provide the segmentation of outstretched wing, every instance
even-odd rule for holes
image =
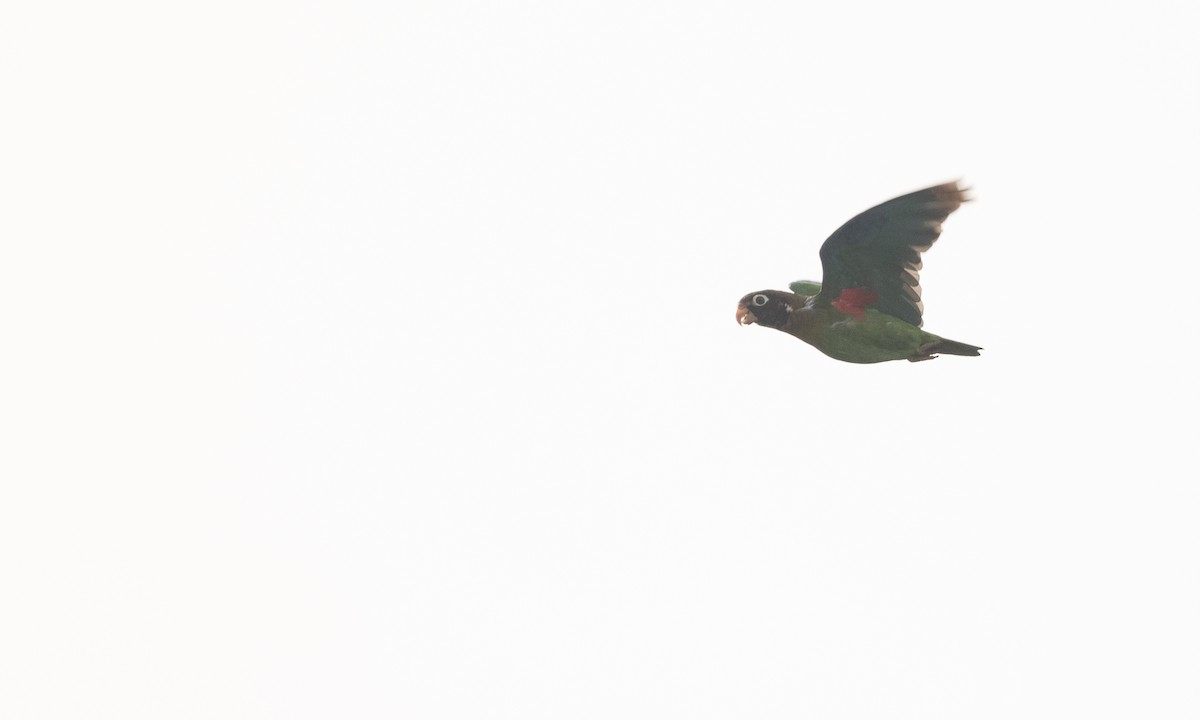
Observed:
[[[822,289],[814,303],[829,306],[848,301],[853,305],[865,302],[873,308],[917,326],[923,324],[919,272],[922,266],[921,253],[929,249],[939,236],[945,219],[969,199],[957,181],[921,190],[889,200],[852,218],[831,235],[822,245],[820,253],[823,269]],[[845,290],[855,291],[843,298]]]

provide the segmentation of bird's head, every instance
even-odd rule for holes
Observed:
[[[768,327],[777,329],[782,327],[786,322],[791,312],[798,307],[797,303],[801,300],[797,295],[787,292],[771,290],[764,290],[748,294],[739,301],[736,317],[738,322],[743,325],[747,325],[755,323]]]

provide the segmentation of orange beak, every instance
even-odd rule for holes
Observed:
[[[737,322],[742,325],[747,325],[755,323],[757,319],[749,309],[744,305],[739,305],[737,309],[736,316]]]

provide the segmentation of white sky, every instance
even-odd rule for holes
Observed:
[[[1200,62],[1191,3],[857,4],[608,2],[11,3],[0,14],[0,710],[3,718],[551,718],[1196,718],[1200,712],[1200,493],[1197,489],[1195,334]],[[850,216],[892,196],[962,176],[978,198],[951,218],[924,266],[927,329],[986,349],[982,357],[864,366],[837,363],[785,334],[735,325],[735,303],[745,292],[820,276],[819,243]]]

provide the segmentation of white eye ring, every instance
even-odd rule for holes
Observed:
[[[755,294],[752,299],[752,304],[755,306],[760,307],[765,305],[769,302],[769,298],[762,294]]]

